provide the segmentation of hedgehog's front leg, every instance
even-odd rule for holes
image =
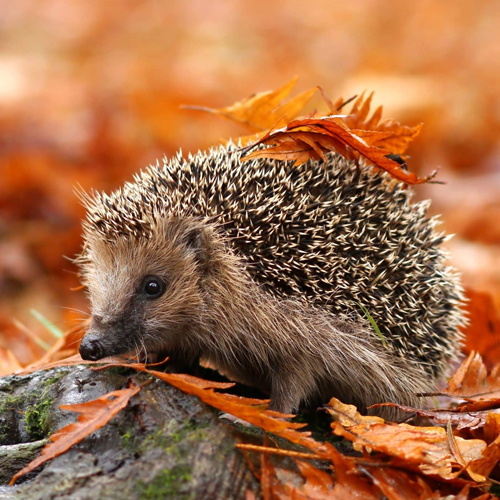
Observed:
[[[271,393],[270,396],[271,400],[268,409],[274,411],[287,414],[297,413],[302,398],[303,388],[299,377],[295,374],[277,371],[272,373]]]
[[[271,400],[268,409],[274,411],[288,415],[297,413],[301,399],[300,394],[300,384],[298,380],[294,381],[290,374],[281,375],[276,372],[272,374],[271,395]],[[239,424],[245,426],[253,425],[228,413],[223,413],[218,417],[234,424]]]

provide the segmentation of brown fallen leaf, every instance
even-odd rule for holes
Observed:
[[[489,374],[479,354],[473,351],[462,364],[449,380],[448,385],[443,394],[446,396],[465,400],[457,407],[460,411],[467,412],[481,411],[487,409],[500,408],[500,365],[497,365]]]
[[[386,137],[380,136],[381,139],[371,144],[388,150],[392,153],[402,155],[408,147],[409,143],[415,139],[419,134],[422,127],[422,123],[414,127],[404,126],[393,120],[389,119],[381,122],[383,106],[377,107],[370,119],[369,116],[372,99],[374,94],[372,91],[365,100],[364,92],[355,102],[349,114],[343,120],[349,128],[356,134],[356,129],[368,131],[375,131],[387,133]]]
[[[301,488],[296,488],[289,484],[285,485],[290,495],[290,498],[301,498],[315,500],[321,500],[334,499],[343,500],[347,498],[352,499],[367,500],[380,498],[380,493],[369,477],[359,470],[354,460],[336,454],[332,455],[333,467],[335,474],[335,479],[325,471],[319,469],[310,463],[302,461],[296,461],[300,471],[305,480],[304,484]]]
[[[389,500],[419,500],[423,499],[430,500],[434,499],[439,500],[443,498],[439,491],[433,491],[429,485],[419,476],[393,468],[387,467],[373,467],[369,469],[369,473],[372,478],[374,483]],[[464,499],[465,500],[469,497],[467,495]]]
[[[467,429],[474,430],[483,427],[486,423],[487,417],[489,413],[485,411],[479,411],[475,412],[467,411],[462,411],[458,408],[427,410],[425,410],[406,406],[395,403],[382,403],[371,406],[371,408],[386,406],[395,407],[407,413],[414,413],[420,416],[429,418],[435,423],[441,425],[446,425],[449,423],[457,428],[457,430]]]
[[[154,376],[180,389],[185,393],[196,395],[204,402],[211,406],[274,434],[285,438],[291,442],[304,446],[321,455],[325,450],[324,445],[310,437],[310,432],[303,431],[299,432],[306,424],[292,422],[287,420],[294,415],[281,414],[277,412],[266,410],[269,400],[263,400],[239,397],[234,395],[214,392],[214,388],[218,388],[219,383],[213,383],[194,377],[149,370],[143,363],[114,363],[107,366],[121,366],[144,372]],[[107,368],[103,366],[99,369]]]
[[[339,419],[331,423],[334,434],[344,437],[353,442],[354,448],[359,451],[368,450],[372,452],[382,453],[398,459],[408,467],[415,466],[423,473],[429,475],[437,475],[445,479],[451,479],[456,477],[455,471],[460,468],[460,464],[452,455],[445,429],[438,427],[418,427],[405,424],[398,424],[386,423],[377,417],[360,415],[352,405],[345,405],[333,397],[327,410],[330,414]],[[478,439],[466,440],[457,436],[456,445],[466,463],[479,459],[486,448],[486,443]]]
[[[204,379],[190,375],[186,374],[171,374],[181,380],[183,380],[190,384],[193,384],[200,388],[205,389],[212,388],[223,389],[227,389],[233,387],[236,383],[228,382],[222,382],[208,381]],[[261,401],[259,400],[250,400],[253,401]]]
[[[482,480],[486,481],[493,468],[500,462],[500,433],[495,440],[489,444],[482,454],[482,456],[469,462],[469,468],[475,475],[473,479],[479,482]]]
[[[261,465],[260,478],[262,493],[264,500],[272,500],[272,484],[274,479],[276,475],[274,469],[272,465],[269,461],[266,453],[261,453]],[[264,440],[264,444],[267,446],[269,443],[269,437],[265,434]]]
[[[282,500],[329,500],[334,499],[343,500],[347,498],[363,500],[380,500],[380,494],[376,486],[374,486],[369,478],[357,470],[352,459],[340,460],[334,467],[335,471],[334,475],[307,462],[296,460],[297,466],[303,478],[303,484],[297,485],[297,480],[291,480],[289,471],[282,469],[276,469],[268,466],[269,471],[272,475],[272,498]]]
[[[184,109],[191,109],[204,111],[222,116],[245,125],[258,131],[263,131],[275,127],[281,127],[296,117],[299,113],[310,100],[318,89],[314,88],[297,95],[284,104],[280,104],[290,93],[297,81],[297,76],[278,90],[261,92],[253,95],[248,98],[227,107],[217,109],[198,106],[183,106]]]
[[[361,157],[376,167],[386,171],[397,180],[410,184],[416,184],[428,182],[435,176],[435,172],[424,178],[420,178],[415,174],[407,171],[397,162],[389,158],[391,151],[375,145],[376,143],[390,138],[388,133],[369,131],[350,130],[338,115],[321,118],[295,120],[291,122],[284,128],[270,132],[253,145],[243,149],[243,153],[247,153],[252,148],[261,145],[272,146],[267,148],[259,149],[243,157],[241,161],[247,161],[258,158],[269,158],[287,161],[293,161],[297,164],[301,164],[311,159],[326,161],[326,153],[334,151],[350,160],[357,161]]]
[[[41,455],[32,461],[25,467],[14,475],[9,484],[13,485],[18,478],[32,471],[47,461],[52,459],[62,454],[87,436],[103,426],[128,404],[129,400],[141,390],[141,386],[135,386],[130,388],[121,390],[113,391],[98,398],[92,401],[85,403],[70,405],[61,405],[60,408],[64,410],[80,413],[76,422],[68,425],[62,428],[50,436],[51,443],[48,443],[42,450]]]
[[[111,357],[96,361],[91,361],[83,360],[79,354],[75,354],[65,358],[54,361],[45,362],[37,361],[18,372],[19,375],[25,375],[42,370],[47,370],[58,367],[81,365],[99,365],[111,363],[124,363],[124,358]]]

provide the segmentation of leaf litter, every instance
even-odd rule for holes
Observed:
[[[301,452],[270,446],[267,438],[263,446],[238,444],[243,453],[260,453],[260,476],[264,499],[382,498],[397,499],[446,498],[494,498],[486,491],[500,476],[500,364],[488,373],[480,355],[472,352],[451,378],[445,391],[438,394],[449,399],[450,407],[423,410],[386,403],[434,422],[435,426],[420,426],[385,421],[378,417],[361,415],[356,409],[333,398],[325,409],[332,418],[331,433],[352,442],[353,455],[344,455],[329,442],[318,441],[299,423],[294,423],[291,417],[267,410],[268,400],[245,398],[214,391],[230,389],[233,384],[207,381],[186,374],[169,374],[150,369],[144,364],[112,359],[95,362],[83,362],[77,353],[76,340],[82,327],[66,333],[39,361],[23,369],[9,350],[2,347],[0,362],[3,374],[15,373],[24,374],[59,366],[68,366],[85,363],[103,368],[110,366],[125,366],[160,379],[220,410],[306,449]],[[354,161],[366,161],[402,182],[413,184],[432,181],[434,173],[422,179],[407,170],[405,153],[409,143],[420,133],[421,125],[409,127],[392,120],[382,121],[382,106],[369,116],[373,94],[357,98],[348,114],[339,114],[351,100],[338,99],[334,105],[320,89],[331,113],[323,115],[311,113],[303,118],[296,118],[318,88],[302,93],[282,104],[296,83],[294,79],[278,90],[259,93],[226,108],[204,110],[244,124],[258,133],[254,146],[268,146],[251,152],[248,146],[246,159],[261,157],[295,161],[296,165],[312,159],[324,159],[328,152],[335,151]],[[111,392],[87,403],[61,406],[63,410],[79,412],[78,421],[55,432],[40,455],[12,478],[12,482],[62,453],[105,424],[122,409],[142,387],[138,386]],[[277,454],[285,455],[296,462],[301,479],[300,485],[285,480],[288,472],[275,466],[269,456]],[[309,460],[319,461],[325,465],[321,468]],[[248,500],[255,495],[247,491]]]

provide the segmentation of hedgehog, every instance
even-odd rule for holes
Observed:
[[[239,147],[231,143],[183,158],[182,154],[147,168],[111,194],[94,192],[82,196],[88,213],[84,225],[84,246],[78,259],[91,304],[91,324],[80,345],[82,359],[93,360],[126,353],[150,361],[168,355],[175,366],[192,367],[204,362],[233,380],[257,387],[270,396],[269,409],[285,414],[297,412],[300,405],[323,404],[335,397],[364,411],[372,405],[386,401],[413,406],[422,404],[417,394],[433,391],[437,382],[447,374],[460,349],[463,293],[456,271],[445,264],[447,254],[440,244],[448,238],[436,230],[438,218],[426,216],[430,201],[412,202],[412,190],[367,164],[351,161],[331,152],[324,161],[311,160],[298,166],[271,159],[242,160]],[[370,413],[386,414],[392,410],[376,409]]]

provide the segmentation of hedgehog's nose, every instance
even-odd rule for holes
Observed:
[[[84,360],[95,361],[100,359],[104,357],[103,349],[98,339],[92,338],[87,335],[82,339],[79,350],[81,356]]]

